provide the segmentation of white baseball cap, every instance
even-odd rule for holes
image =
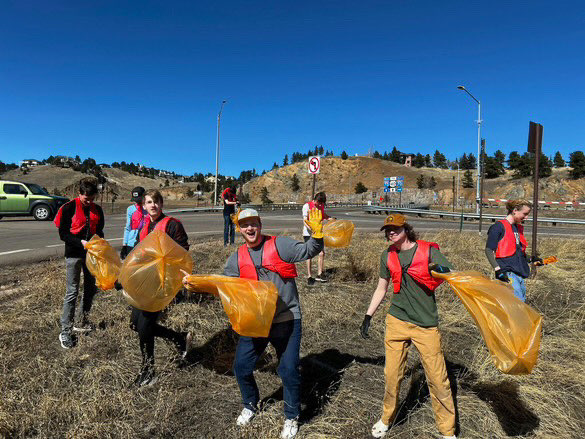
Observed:
[[[254,209],[248,208],[241,211],[238,216],[238,222],[240,222],[245,219],[252,218],[260,218],[258,212]]]

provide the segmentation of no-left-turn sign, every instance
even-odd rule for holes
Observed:
[[[311,156],[309,157],[308,166],[308,172],[311,174],[318,174],[320,171],[320,157],[318,156]]]

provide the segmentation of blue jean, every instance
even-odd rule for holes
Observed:
[[[228,234],[229,236],[229,242],[230,244],[234,244],[235,238],[235,226],[233,222],[231,221],[230,214],[225,214],[223,215],[224,219],[224,245],[228,245]]]
[[[91,309],[94,296],[97,290],[95,279],[88,270],[85,264],[85,258],[65,258],[66,266],[66,289],[63,306],[61,320],[61,328],[63,332],[70,332],[72,328],[78,294],[79,292],[81,272],[83,271],[84,280],[84,284],[81,309],[83,314],[82,319],[87,317],[87,315]]]
[[[526,297],[526,284],[524,278],[512,272],[506,272],[510,280],[514,290],[514,295],[519,299],[525,303]]]
[[[268,337],[264,338],[240,337],[237,347],[233,368],[241,393],[244,406],[255,412],[259,401],[259,391],[253,373],[257,361],[270,342],[275,349],[279,362],[277,372],[283,382],[284,411],[286,419],[296,419],[300,414],[300,386],[301,382],[299,366],[300,362],[300,347],[302,330],[300,318],[288,321],[273,324]]]

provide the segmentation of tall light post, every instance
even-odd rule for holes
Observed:
[[[217,192],[218,177],[219,163],[220,139],[220,123],[221,115],[223,108],[224,104],[227,103],[227,100],[223,100],[217,118],[217,134],[216,157],[216,170],[215,177],[214,200],[214,205],[218,205]]]
[[[479,214],[480,202],[480,166],[481,142],[481,122],[482,124],[481,115],[481,105],[480,101],[473,96],[464,86],[461,85],[457,87],[458,89],[466,92],[478,105],[478,118],[477,122],[478,126],[478,150],[476,166],[477,168],[477,174],[476,197],[476,214]]]

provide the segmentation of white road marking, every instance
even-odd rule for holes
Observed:
[[[32,249],[18,249],[20,250],[15,250],[11,251],[3,252],[0,253],[0,256],[5,255],[17,253],[29,251]]]
[[[58,247],[64,245],[64,243],[59,243],[61,244],[58,244],[48,245],[44,247],[49,248]]]

